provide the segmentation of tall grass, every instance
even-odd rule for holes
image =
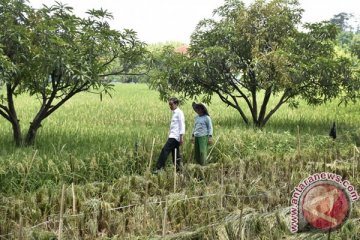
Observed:
[[[65,236],[89,239],[107,237],[123,239],[121,235],[129,238],[161,235],[162,220],[164,203],[149,205],[147,223],[142,223],[144,202],[169,201],[168,220],[168,237],[181,238],[185,230],[191,236],[207,237],[219,235],[222,229],[214,227],[204,227],[216,222],[222,225],[222,220],[241,206],[257,213],[245,223],[247,234],[257,236],[251,239],[276,239],[280,236],[289,236],[289,232],[280,226],[266,238],[268,229],[256,220],[262,213],[277,214],[277,210],[289,207],[290,191],[304,177],[317,171],[327,170],[336,172],[350,179],[355,186],[360,190],[359,164],[353,162],[359,160],[360,156],[354,156],[354,146],[360,146],[360,104],[338,107],[336,102],[317,107],[311,107],[300,101],[300,109],[281,108],[264,129],[260,130],[244,125],[237,112],[221,103],[216,97],[208,108],[214,124],[214,138],[220,137],[210,156],[210,165],[206,167],[194,166],[192,157],[191,130],[195,114],[189,101],[181,106],[185,113],[187,130],[183,149],[185,171],[184,176],[180,177],[176,193],[173,193],[173,179],[171,167],[158,176],[145,177],[146,168],[150,158],[153,139],[155,139],[153,163],[156,159],[167,137],[171,113],[167,104],[159,101],[157,92],[148,90],[146,85],[119,84],[115,86],[112,98],[105,98],[101,101],[97,94],[81,94],[72,99],[42,123],[43,127],[39,130],[35,147],[16,149],[12,142],[11,127],[4,119],[0,119],[0,216],[0,235],[19,230],[20,215],[28,238],[50,238],[56,236],[57,222],[52,215],[57,216],[60,209],[59,202],[62,184],[67,186],[65,213],[71,214],[71,183],[75,184],[79,217],[65,218]],[[24,130],[39,106],[36,100],[24,95],[15,100]],[[333,121],[337,122],[338,137],[335,142],[329,139],[328,134]],[[201,196],[214,193],[219,196],[195,200],[181,201],[186,197]],[[352,232],[359,234],[360,230],[350,224],[351,232],[339,232],[338,236],[351,236]],[[132,208],[114,211],[110,209],[131,204],[140,204]],[[49,224],[32,229],[30,227],[50,219]],[[359,217],[359,209],[356,204],[353,217]],[[235,228],[226,227],[229,235]],[[221,185],[222,173],[226,177]],[[223,165],[224,173],[218,172]],[[260,195],[255,198],[249,196]]]

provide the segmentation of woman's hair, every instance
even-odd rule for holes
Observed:
[[[210,116],[207,110],[204,106],[205,105],[199,104],[198,104],[194,107],[197,109],[203,110],[201,111],[206,115]]]

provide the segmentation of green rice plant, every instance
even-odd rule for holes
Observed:
[[[348,178],[355,188],[360,189],[360,179],[359,174],[360,156],[354,148],[359,146],[359,103],[342,108],[333,103],[317,107],[308,107],[300,100],[300,109],[281,108],[264,129],[260,130],[243,125],[237,113],[225,107],[217,97],[209,107],[214,126],[214,138],[219,137],[217,144],[212,146],[208,166],[198,166],[191,155],[193,146],[190,142],[192,122],[195,115],[190,103],[186,102],[181,107],[184,111],[187,125],[185,143],[182,147],[184,170],[182,174],[177,176],[177,188],[175,194],[173,188],[174,183],[173,166],[169,157],[166,168],[158,175],[148,175],[146,171],[152,154],[152,168],[155,163],[167,136],[171,113],[166,103],[160,102],[156,92],[148,90],[147,85],[134,85],[118,84],[112,98],[104,98],[101,103],[96,95],[82,94],[74,98],[55,114],[45,121],[39,133],[35,148],[16,149],[10,141],[11,135],[10,126],[0,119],[0,217],[0,235],[11,234],[8,238],[16,238],[21,224],[26,238],[50,239],[56,237],[58,229],[62,184],[66,185],[64,205],[64,238],[87,239],[161,239],[165,200],[168,202],[166,239],[217,239],[238,234],[239,212],[243,208],[243,215],[241,233],[245,239],[296,239],[285,227],[287,210],[293,188],[303,179],[313,173],[325,170],[337,173]],[[352,239],[360,233],[356,220],[360,217],[360,206],[355,202],[349,222],[332,235],[335,239]],[[27,121],[36,110],[36,102],[23,94],[16,99],[21,117]],[[337,120],[338,138],[334,141],[328,138],[328,133],[333,120]],[[317,233],[309,234],[296,235],[304,239],[326,238],[324,234]],[[73,192],[70,184],[74,184],[76,215],[73,211]]]

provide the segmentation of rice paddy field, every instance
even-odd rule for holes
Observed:
[[[360,192],[360,103],[338,107],[337,101],[316,107],[307,106],[302,100],[298,109],[291,109],[284,105],[262,130],[245,126],[238,113],[215,97],[208,108],[213,121],[215,144],[211,147],[208,165],[204,167],[194,164],[191,140],[191,131],[195,113],[191,107],[191,101],[179,106],[185,113],[187,131],[183,147],[184,171],[179,175],[174,175],[170,157],[165,171],[157,175],[151,175],[151,170],[166,140],[171,114],[167,104],[159,100],[158,93],[141,84],[116,84],[111,97],[100,99],[97,94],[84,93],[76,96],[42,123],[34,147],[18,148],[13,146],[11,127],[4,119],[0,119],[0,239],[360,239],[360,204],[355,202],[348,220],[341,228],[330,233],[310,232],[293,234],[289,231],[291,198],[292,191],[302,179],[317,172],[327,171],[336,173],[348,179]],[[23,95],[15,99],[24,132],[39,106],[36,99]],[[337,123],[337,138],[334,142],[328,135],[333,121]]]

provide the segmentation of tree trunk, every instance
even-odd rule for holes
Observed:
[[[41,125],[41,120],[37,120],[31,123],[29,128],[25,139],[25,143],[27,146],[31,146],[34,145],[37,132],[37,131]]]
[[[260,129],[264,127],[266,123],[264,120],[258,120],[255,122],[255,126]]]
[[[13,135],[14,141],[17,147],[21,146],[22,144],[22,138],[20,125],[15,108],[13,97],[13,88],[11,84],[9,83],[6,84],[7,92],[8,112],[10,122],[11,122],[13,130]]]
[[[51,106],[51,104],[55,98],[57,90],[52,90],[54,91],[50,97],[51,98],[44,98],[43,101],[42,105],[39,111],[35,117],[29,128],[25,139],[25,143],[27,146],[31,146],[35,144],[35,140],[38,129],[41,127],[41,122],[45,119],[61,106],[73,96],[80,91],[73,91],[71,92],[54,106]]]
[[[13,138],[16,146],[19,147],[22,145],[22,139],[21,128],[19,122],[19,120],[15,119],[17,120],[12,121],[11,124],[12,122],[13,134]]]
[[[239,106],[238,108],[236,108],[238,111],[241,117],[246,125],[249,125],[249,121],[245,114],[244,113],[240,108]]]

